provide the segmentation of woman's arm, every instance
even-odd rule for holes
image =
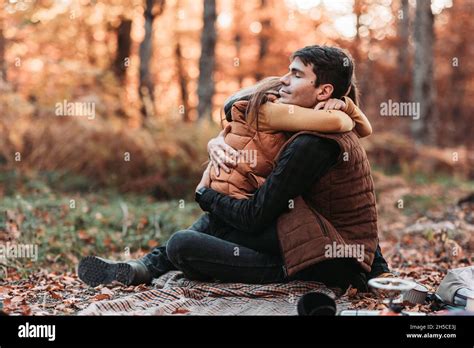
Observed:
[[[211,189],[204,189],[199,200],[200,207],[205,211],[217,216],[227,224],[247,234],[260,234],[273,221],[288,209],[289,200],[304,194],[311,188],[312,184],[325,175],[330,168],[336,163],[341,151],[335,140],[322,138],[311,134],[304,134],[296,137],[291,142],[282,152],[273,170],[268,176],[264,184],[248,199],[237,199],[223,194]]]
[[[295,105],[266,102],[259,110],[259,129],[266,130],[288,131],[293,132],[304,130],[326,132],[346,132],[354,129],[354,121],[344,112],[340,110],[318,110],[300,107]]]
[[[351,99],[343,96],[345,107],[340,110],[329,110],[324,105],[326,102],[319,103],[315,109],[305,108],[294,105],[275,103],[267,103],[262,106],[259,113],[259,127],[263,130],[300,131],[305,130],[325,132],[346,132],[351,130],[355,127],[359,137],[366,137],[372,133],[372,128],[369,121],[362,111],[357,107]],[[317,109],[324,107],[324,110]]]

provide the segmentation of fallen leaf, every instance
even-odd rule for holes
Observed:
[[[101,289],[101,294],[108,295],[111,297],[115,296],[114,295],[114,292],[108,288],[105,287]]]
[[[51,291],[49,292],[52,298],[55,299],[61,299],[63,298],[62,295],[55,292],[53,291]]]
[[[93,297],[93,300],[97,301],[106,300],[111,298],[111,295],[107,294],[98,294]]]
[[[190,311],[184,308],[179,308],[175,309],[172,313],[173,314],[185,314],[190,312]]]
[[[32,311],[30,307],[27,305],[22,305],[20,308],[21,314],[24,315],[31,315]]]
[[[24,297],[22,296],[14,296],[14,297],[10,299],[10,300],[12,304],[17,303],[23,302],[24,301]]]
[[[147,243],[148,247],[153,248],[159,245],[159,242],[154,239],[150,239]]]

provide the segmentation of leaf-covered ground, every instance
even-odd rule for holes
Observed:
[[[125,287],[115,284],[93,288],[88,287],[77,278],[75,270],[79,259],[85,255],[99,255],[118,260],[139,257],[155,246],[165,241],[171,233],[190,225],[201,212],[195,203],[185,199],[165,202],[156,202],[151,197],[103,192],[80,194],[55,193],[53,189],[36,182],[35,186],[2,198],[2,210],[4,214],[0,221],[0,241],[38,245],[38,260],[20,259],[1,259],[0,290],[1,310],[9,314],[63,314],[70,315],[88,306],[91,302],[111,299],[150,288],[144,285]],[[472,264],[474,245],[474,203],[458,204],[459,200],[474,192],[474,183],[448,179],[429,179],[425,177],[405,178],[373,172],[377,190],[380,242],[384,255],[395,273],[401,277],[413,279],[427,287],[434,292],[448,269]],[[354,309],[383,309],[380,298],[373,294],[359,294],[352,289],[346,295]],[[410,307],[411,311],[432,311],[427,304]]]

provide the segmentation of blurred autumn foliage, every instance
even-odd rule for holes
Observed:
[[[71,272],[82,255],[103,252],[119,258],[142,255],[174,232],[189,225],[202,211],[194,204],[183,205],[184,199],[191,199],[207,158],[206,143],[221,130],[222,107],[227,96],[265,77],[286,74],[291,53],[302,46],[316,44],[337,45],[349,51],[356,61],[356,74],[361,93],[361,107],[373,125],[374,135],[362,141],[372,163],[377,195],[381,246],[390,265],[403,276],[414,277],[433,290],[449,267],[472,264],[474,216],[472,199],[474,172],[474,125],[470,100],[474,100],[474,42],[470,37],[473,28],[474,0],[147,0],[1,0],[0,13],[0,241],[15,240],[40,246],[40,260],[49,265],[36,274],[29,274],[39,263],[15,261],[4,270],[10,285],[0,287],[6,309],[16,313],[73,313],[86,304],[80,302],[112,298],[118,290],[102,289],[86,292],[73,273],[59,274],[66,269]],[[377,308],[376,299],[352,298],[354,308]],[[419,107],[418,112],[399,115],[392,107]],[[460,249],[454,258],[452,249]]]
[[[91,180],[91,185],[116,186],[120,189],[155,192],[158,198],[186,195],[196,182],[206,158],[206,141],[219,131],[222,105],[227,96],[265,76],[285,74],[291,51],[309,44],[337,45],[348,50],[355,58],[363,108],[374,126],[374,134],[368,141],[369,156],[385,169],[397,168],[406,172],[443,172],[473,178],[473,122],[468,102],[473,96],[473,42],[468,37],[474,5],[470,0],[436,0],[426,8],[426,1],[390,0],[325,1],[281,0],[216,1],[162,0],[49,1],[45,0],[5,0],[0,8],[0,166],[26,174],[37,171],[79,175]],[[421,119],[416,121],[411,117],[383,117],[380,105],[392,101],[407,102],[421,97]],[[94,117],[57,117],[57,103],[89,103],[94,106]]]

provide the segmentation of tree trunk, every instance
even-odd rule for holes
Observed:
[[[371,93],[367,93],[369,77],[370,71],[367,67],[373,63],[368,58],[363,59],[362,48],[362,39],[360,35],[359,30],[361,27],[360,17],[361,17],[366,9],[365,1],[361,0],[354,1],[354,6],[353,10],[356,18],[356,34],[354,40],[354,49],[351,53],[355,63],[355,72],[358,88],[360,98],[367,102],[366,98],[371,96]],[[359,104],[361,101],[359,99]]]
[[[236,55],[237,60],[238,58],[238,66],[234,61],[234,66],[237,70],[236,76],[238,83],[240,89],[243,85],[243,75],[241,65],[242,64],[241,59],[242,35],[241,26],[242,28],[241,19],[244,14],[241,9],[242,4],[235,0],[234,5],[234,25],[235,31],[234,40]]]
[[[198,97],[199,101],[198,106],[198,114],[200,119],[210,116],[212,120],[212,99],[215,89],[213,75],[215,64],[215,49],[217,34],[215,24],[217,15],[216,14],[216,0],[204,0],[204,4],[203,19],[204,23],[201,38],[201,55],[199,65],[200,72],[198,84]]]
[[[6,81],[7,79],[7,65],[5,59],[5,52],[6,42],[5,38],[3,34],[3,27],[4,23],[3,19],[0,18],[0,80]]]
[[[123,82],[125,80],[127,67],[129,66],[130,53],[131,49],[131,38],[130,34],[131,32],[132,21],[127,19],[122,19],[120,24],[117,30],[117,51],[114,63],[113,69],[118,79]]]
[[[263,18],[261,21],[262,29],[260,33],[258,38],[259,42],[259,51],[256,70],[255,77],[257,81],[261,80],[264,76],[262,72],[265,62],[265,58],[268,52],[270,40],[271,20],[268,16],[267,10],[268,8],[268,0],[260,0],[260,10],[263,14]]]
[[[183,115],[183,119],[186,123],[190,121],[189,114],[189,92],[187,87],[188,83],[188,79],[183,62],[181,50],[181,46],[178,38],[177,37],[175,52],[175,56],[178,76],[179,86],[181,98],[181,103],[179,112]]]
[[[186,123],[190,121],[189,114],[190,109],[189,104],[188,77],[183,59],[181,48],[180,37],[180,29],[178,24],[180,20],[178,14],[181,7],[181,3],[180,0],[177,0],[175,11],[175,15],[176,23],[174,35],[176,44],[175,49],[175,55],[176,67],[178,78],[179,87],[181,99],[181,104],[179,107],[179,113],[183,115],[183,119]]]
[[[155,114],[154,101],[154,86],[150,72],[150,62],[152,55],[153,24],[155,17],[161,15],[164,9],[165,0],[145,0],[146,2],[144,13],[145,23],[145,36],[139,47],[140,66],[139,73],[139,93],[142,104],[141,112],[144,117],[152,116]]]
[[[399,85],[399,101],[404,102],[408,101],[410,95],[409,88],[410,90],[409,57],[409,27],[410,23],[409,16],[409,0],[400,0],[400,6],[398,16],[398,22],[399,52],[397,61],[398,69],[398,75],[400,80]]]
[[[243,76],[241,66],[242,62],[241,61],[241,50],[242,36],[240,32],[239,32],[234,36],[234,40],[236,52],[236,56],[238,60],[238,65],[236,68],[238,69],[236,74],[239,87],[239,89],[241,89],[243,85]]]
[[[433,73],[433,58],[434,30],[434,17],[431,8],[431,1],[423,0],[417,0],[416,5],[416,17],[414,25],[415,53],[413,91],[413,100],[418,103],[420,110],[419,119],[412,121],[411,131],[414,138],[417,143],[430,144],[435,144],[435,132],[437,124],[437,119],[435,103],[435,89]]]

